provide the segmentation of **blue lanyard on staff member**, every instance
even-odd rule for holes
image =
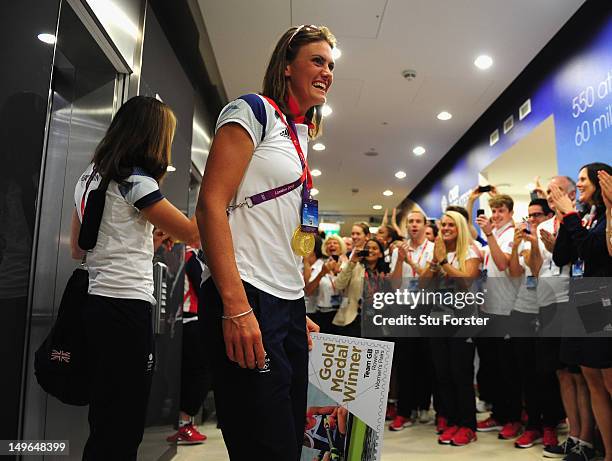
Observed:
[[[267,191],[246,197],[242,203],[230,206],[226,209],[228,214],[235,209],[245,206],[251,208],[259,204],[269,200],[275,199],[290,192],[302,184],[302,194],[301,223],[294,231],[291,242],[291,246],[295,254],[299,256],[305,256],[309,254],[314,250],[315,240],[314,236],[318,231],[318,201],[311,198],[310,191],[312,188],[312,177],[305,157],[296,134],[296,128],[292,121],[290,126],[286,120],[283,113],[272,99],[265,96],[263,97],[273,106],[281,121],[286,127],[299,158],[303,169],[302,174],[298,180],[280,187],[274,188]]]

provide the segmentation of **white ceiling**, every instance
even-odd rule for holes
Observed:
[[[380,214],[371,209],[374,204],[391,207],[399,203],[425,176],[517,76],[580,6],[585,0],[198,0],[228,98],[233,99],[245,93],[261,91],[262,78],[271,52],[278,38],[290,25],[309,24],[325,24],[336,36],[343,55],[337,60],[333,86],[327,99],[334,113],[326,118],[322,140],[328,148],[324,152],[309,151],[309,164],[324,173],[315,180],[321,212],[344,214]],[[475,57],[483,52],[494,58],[494,66],[485,72],[472,65]],[[419,74],[411,83],[400,76],[403,69],[415,69]],[[454,118],[445,122],[437,120],[436,115],[443,110],[451,112]],[[418,144],[428,149],[422,157],[416,157],[411,151]],[[394,172],[402,170],[408,174],[404,180],[395,179]],[[376,157],[367,157],[362,154],[372,149],[380,154]],[[390,188],[395,194],[385,198],[381,192]],[[350,191],[354,188],[360,189],[356,195]]]

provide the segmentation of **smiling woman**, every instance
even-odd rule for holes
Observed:
[[[326,27],[307,25],[288,29],[276,45],[265,74],[262,94],[247,94],[229,103],[221,112],[203,178],[196,215],[201,232],[203,247],[212,276],[203,286],[206,309],[200,319],[212,358],[215,379],[214,388],[220,426],[231,461],[253,459],[253,453],[264,453],[268,460],[296,460],[300,457],[306,411],[308,331],[318,331],[318,326],[305,316],[304,281],[299,267],[302,257],[311,252],[317,225],[311,217],[316,216],[317,209],[307,157],[307,142],[321,132],[322,108],[333,80],[335,38]],[[257,423],[245,425],[245,417]],[[300,220],[304,208],[309,212]]]

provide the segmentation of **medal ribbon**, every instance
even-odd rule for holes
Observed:
[[[296,134],[296,129],[294,124],[289,125],[286,120],[283,114],[276,103],[270,98],[263,96],[274,108],[280,119],[287,129],[300,160],[303,169],[302,174],[299,179],[291,183],[262,192],[249,197],[245,198],[245,202],[235,205],[230,206],[226,209],[229,212],[235,209],[246,205],[250,208],[254,206],[269,200],[275,199],[290,192],[299,186],[305,183],[303,198],[308,198],[310,189],[312,188],[312,177],[306,160]]]

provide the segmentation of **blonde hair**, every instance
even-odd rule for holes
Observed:
[[[447,211],[442,215],[449,217],[455,224],[457,229],[456,252],[455,250],[456,259],[459,263],[459,270],[465,271],[465,265],[471,244],[473,243],[467,221],[460,213],[453,211]]]
[[[338,235],[334,234],[329,234],[325,239],[323,243],[322,250],[323,255],[328,256],[326,248],[327,246],[328,241],[332,240],[336,240],[338,243],[340,247],[340,254],[345,254],[347,250],[346,249],[346,245],[343,239]]]
[[[319,41],[326,41],[332,49],[336,46],[337,40],[326,26],[303,25],[296,27],[292,27],[287,30],[278,41],[272,54],[264,78],[262,95],[269,97],[274,100],[285,115],[291,117],[291,112],[287,106],[286,99],[288,88],[285,72],[286,67],[294,60],[302,46]],[[322,131],[322,106],[314,106],[307,111],[306,115],[313,127],[309,131],[309,135],[313,139],[320,135]]]

